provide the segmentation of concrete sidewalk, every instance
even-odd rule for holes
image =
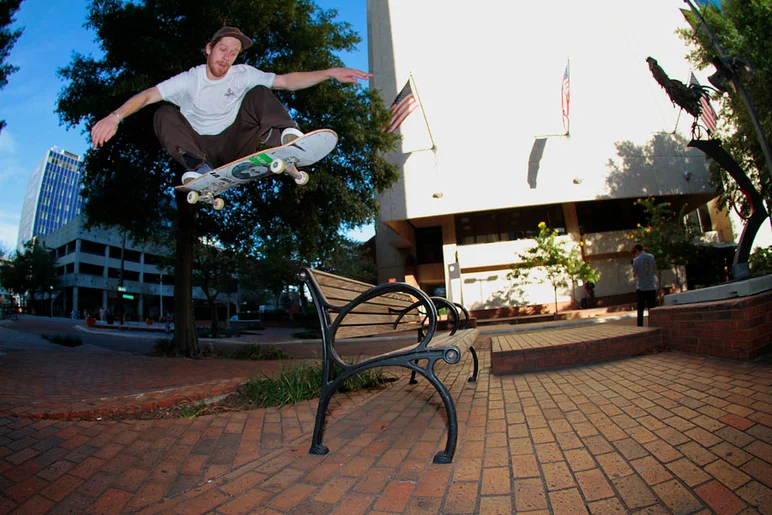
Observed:
[[[32,336],[0,328],[0,368],[15,383],[0,389],[0,515],[7,513],[373,513],[772,513],[772,366],[770,362],[742,363],[678,353],[662,353],[603,364],[530,374],[494,376],[489,373],[490,355],[485,336],[480,339],[481,374],[477,383],[466,383],[472,362],[437,366],[457,404],[460,426],[459,446],[452,465],[432,465],[431,458],[447,438],[442,401],[425,380],[408,386],[406,371],[399,381],[377,391],[335,395],[325,439],[331,453],[324,457],[308,455],[316,403],[207,416],[194,419],[103,421],[34,420],[9,411],[18,401],[63,403],[80,399],[116,399],[118,393],[140,395],[218,381],[234,380],[255,369],[270,371],[270,364],[207,360],[170,360],[122,354],[86,346],[64,350]]]

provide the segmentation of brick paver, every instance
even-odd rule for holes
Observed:
[[[395,383],[378,391],[335,395],[325,441],[331,451],[326,457],[307,454],[316,403],[186,419],[139,421],[91,421],[35,420],[0,414],[0,514],[53,512],[102,513],[508,513],[517,512],[572,513],[772,513],[772,367],[766,362],[744,363],[679,353],[661,353],[590,366],[516,375],[491,375],[490,352],[480,340],[481,373],[477,383],[466,383],[472,361],[453,366],[438,364],[438,371],[450,389],[458,410],[460,439],[452,465],[433,465],[430,457],[445,444],[445,412],[437,395],[426,381],[408,386],[406,373]]]

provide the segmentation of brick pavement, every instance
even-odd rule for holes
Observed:
[[[0,513],[432,513],[625,513],[772,513],[772,367],[768,361],[750,364],[679,353],[663,353],[590,366],[499,377],[489,373],[490,351],[482,348],[480,380],[475,384],[465,383],[472,361],[439,369],[457,402],[460,425],[459,449],[452,465],[433,465],[430,458],[445,442],[445,418],[438,397],[425,381],[408,387],[406,377],[379,392],[337,396],[325,441],[332,452],[324,457],[307,455],[316,403],[308,402],[291,407],[219,414],[196,419],[110,422],[77,422],[0,417]]]
[[[13,416],[28,418],[92,419],[168,407],[182,402],[206,399],[230,393],[259,371],[268,374],[276,373],[283,365],[280,361],[258,363],[245,361],[203,359],[197,360],[148,357],[112,352],[92,346],[69,348],[43,343],[44,348],[4,348],[0,363],[4,370],[3,379],[0,383],[0,411]]]

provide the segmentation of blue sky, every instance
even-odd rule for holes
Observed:
[[[16,16],[14,27],[25,27],[24,33],[13,49],[7,62],[20,68],[10,79],[8,85],[0,91],[0,118],[5,120],[7,125],[0,134],[0,190],[2,197],[0,204],[0,247],[7,251],[15,251],[19,223],[28,177],[50,147],[54,146],[82,155],[88,147],[88,139],[81,129],[68,130],[59,124],[58,116],[54,112],[58,95],[63,86],[55,72],[69,63],[73,52],[96,55],[100,51],[93,41],[94,35],[83,27],[88,0],[24,0]],[[366,36],[366,0],[314,0],[322,8],[335,8],[338,12],[338,20],[351,23],[362,39],[357,51],[341,56],[347,66],[366,70],[368,66]],[[364,233],[356,232],[350,235],[359,239],[372,236],[372,228],[366,228]]]

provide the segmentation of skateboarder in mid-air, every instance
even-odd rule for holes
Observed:
[[[187,169],[182,178],[183,184],[222,165],[256,152],[260,143],[273,147],[283,145],[303,135],[283,105],[269,89],[297,90],[311,87],[333,77],[340,82],[355,83],[358,79],[367,80],[372,74],[353,69],[339,68],[307,72],[295,72],[281,75],[265,72],[245,64],[233,65],[238,54],[252,45],[252,40],[237,28],[226,26],[217,31],[205,48],[206,64],[195,67],[133,96],[121,106],[93,126],[91,136],[94,148],[100,147],[115,135],[121,120],[146,106],[164,100],[178,106],[179,110],[169,105],[161,106],[154,115],[154,130],[161,143],[171,156]]]

